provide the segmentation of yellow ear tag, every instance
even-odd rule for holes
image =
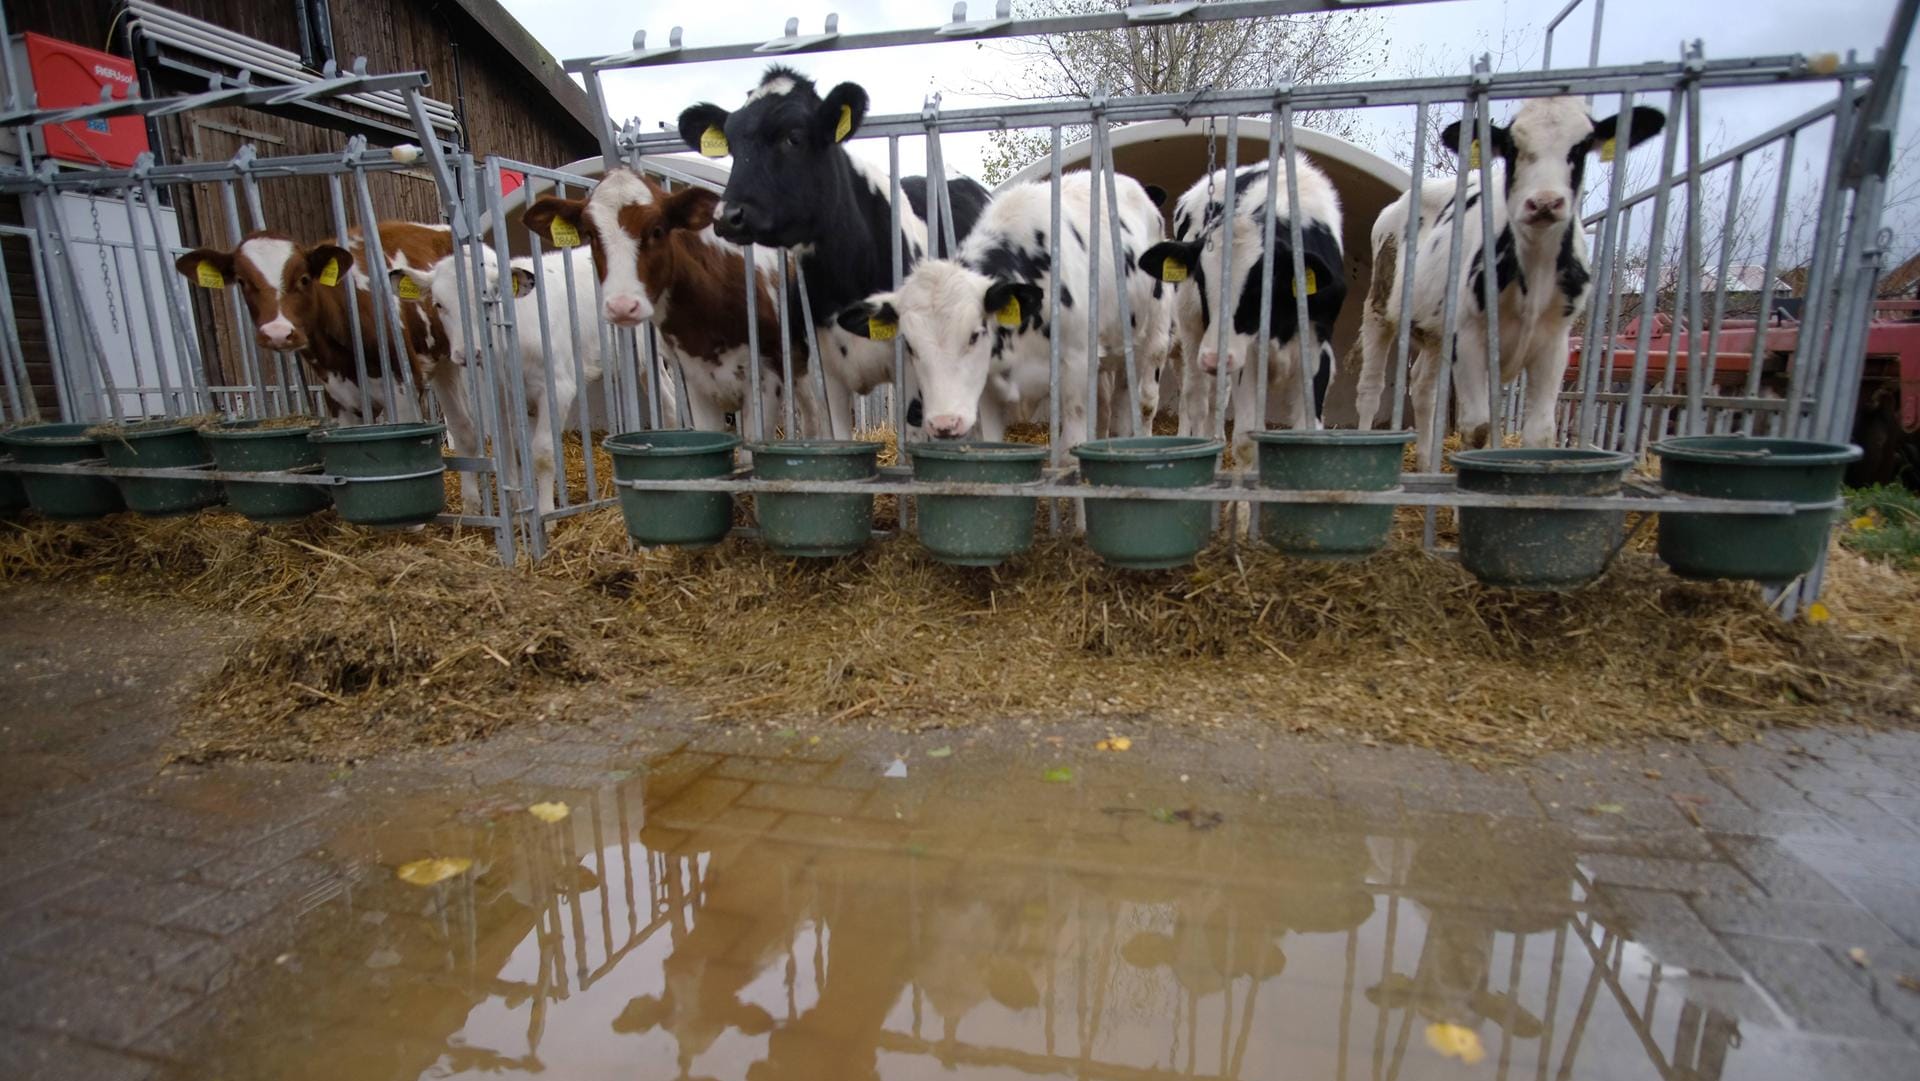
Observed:
[[[1480,144],[1478,140],[1474,140],[1470,145],[1469,154],[1469,161],[1468,165],[1470,169],[1478,169],[1481,165],[1481,157]]]
[[[1167,283],[1178,283],[1187,280],[1189,275],[1187,266],[1179,260],[1168,258],[1162,261],[1160,280]]]
[[[835,131],[835,142],[842,142],[851,134],[853,120],[850,106],[842,104],[837,125]]]
[[[396,295],[401,299],[410,300],[417,300],[421,298],[422,294],[418,285],[411,277],[404,275],[397,279],[395,286]]]
[[[996,318],[999,325],[1009,327],[1020,327],[1022,320],[1021,306],[1017,297],[1010,296],[1003,307],[996,314]]]
[[[330,287],[338,285],[340,271],[337,259],[330,259],[318,276],[318,280],[321,285]]]
[[[726,157],[730,152],[727,139],[719,126],[715,125],[708,128],[701,136],[699,149],[702,156],[710,158]]]
[[[550,233],[553,244],[560,248],[569,248],[579,245],[580,237],[577,229],[564,219],[556,217],[550,222]]]
[[[883,320],[877,317],[870,317],[868,321],[868,338],[873,341],[889,341],[895,338],[897,334],[897,323]]]
[[[1317,276],[1313,268],[1307,268],[1305,271],[1305,294],[1310,296],[1317,293]]]
[[[1604,164],[1614,161],[1616,156],[1617,142],[1615,138],[1608,138],[1601,144],[1599,152],[1600,159]]]
[[[197,265],[196,282],[200,287],[211,289],[221,289],[227,284],[222,272],[210,263],[204,261]]]

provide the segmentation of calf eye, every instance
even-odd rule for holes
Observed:
[[[650,241],[659,241],[663,239],[665,234],[665,228],[660,226],[655,226],[650,230],[649,235]]]
[[[969,347],[978,342],[981,336],[981,331],[976,330],[971,333],[968,343]]]
[[[788,131],[784,137],[784,141],[785,145],[791,148],[797,148],[803,145],[804,139],[804,134],[801,130],[796,128]]]

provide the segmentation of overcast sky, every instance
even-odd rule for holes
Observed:
[[[801,33],[819,33],[828,12],[838,11],[842,33],[932,25],[949,20],[952,0],[836,1],[693,0],[646,6],[612,0],[504,0],[506,7],[558,58],[598,56],[627,50],[634,30],[646,28],[650,44],[664,44],[673,25],[683,26],[686,46],[712,45],[778,37],[788,15],[799,17]],[[1702,37],[1708,58],[1855,50],[1868,58],[1884,39],[1894,0],[1607,0],[1601,63],[1627,63],[1677,58],[1682,41]],[[852,79],[868,89],[875,113],[916,112],[928,93],[940,91],[947,106],[992,104],[994,98],[967,91],[983,86],[1020,87],[1020,66],[992,47],[952,44],[797,57],[791,62],[825,85]],[[1456,62],[1464,72],[1475,54],[1509,45],[1506,67],[1539,65],[1541,30],[1564,0],[1435,0],[1365,16],[1377,19],[1390,44],[1387,76],[1403,74],[1417,52],[1427,63]],[[637,115],[648,129],[673,120],[687,103],[708,99],[733,108],[756,82],[765,60],[659,67],[607,77],[608,107],[617,120]],[[1827,88],[1800,87],[1742,91],[1709,96],[1707,142],[1724,146],[1776,124],[1832,95]],[[1559,30],[1555,53],[1562,66],[1585,60],[1592,0]],[[1364,140],[1380,153],[1390,152],[1411,124],[1411,111],[1403,118],[1377,113]],[[983,138],[950,138],[943,147],[950,171],[978,175]],[[1909,80],[1903,112],[1910,128],[1920,122],[1920,80]],[[1907,251],[1919,238],[1908,213],[1897,222]],[[904,141],[903,161],[922,161],[920,147]],[[991,0],[971,0],[974,18],[991,11]]]

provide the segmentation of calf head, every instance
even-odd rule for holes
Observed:
[[[901,336],[919,384],[919,404],[925,429],[937,439],[964,438],[977,422],[980,400],[996,365],[1016,334],[1040,326],[1044,293],[1029,282],[990,278],[948,260],[920,262],[896,293],[876,294],[839,312],[835,320],[842,329],[861,337],[882,341]]]
[[[1516,114],[1510,126],[1489,125],[1492,152],[1505,166],[1505,193],[1508,215],[1517,230],[1544,232],[1569,221],[1577,211],[1588,154],[1599,150],[1609,159],[1621,140],[1632,147],[1661,132],[1666,118],[1659,109],[1635,106],[1622,131],[1622,118],[1617,115],[1594,121],[1582,100],[1568,96],[1530,100]],[[1442,131],[1443,145],[1457,152],[1462,123],[1456,120]]]
[[[442,259],[426,270],[410,267],[395,267],[388,274],[397,293],[410,285],[437,317],[444,330],[447,352],[454,363],[465,366],[477,355],[468,338],[470,329],[461,315],[459,292],[459,275],[455,267],[455,259],[470,258],[466,253],[457,253]],[[533,293],[535,286],[533,270],[519,265],[510,265],[509,286],[512,297],[517,300]],[[482,291],[488,295],[499,286],[498,263],[492,250],[483,248],[481,252],[485,268]],[[522,311],[517,313],[519,319],[538,318],[533,312]]]
[[[256,233],[246,237],[231,253],[203,247],[179,256],[175,268],[188,279],[208,288],[238,287],[252,319],[258,345],[263,349],[287,351],[305,348],[320,330],[325,310],[340,310],[353,257],[346,249],[326,242],[305,247],[280,234]],[[344,339],[346,332],[342,327],[333,332]]]
[[[714,211],[716,233],[731,242],[790,247],[819,240],[828,212],[853,182],[852,165],[838,145],[856,133],[868,107],[868,94],[856,83],[841,83],[821,98],[812,80],[790,68],[774,64],[739,109],[729,111],[711,103],[698,103],[682,112],[677,126],[688,147],[712,158],[732,154],[733,165],[721,203]]]
[[[697,233],[711,225],[719,196],[703,188],[685,187],[670,193],[652,180],[625,168],[609,172],[586,200],[544,196],[529,207],[524,216],[525,226],[549,243],[555,243],[556,222],[563,237],[568,230],[589,242],[601,286],[605,319],[619,326],[633,326],[649,319],[677,279],[675,232]]]
[[[1217,374],[1223,366],[1217,320],[1222,293],[1219,284],[1224,274],[1231,321],[1224,367],[1228,375],[1237,374],[1256,353],[1261,289],[1264,279],[1260,249],[1262,231],[1249,215],[1237,214],[1232,271],[1225,273],[1220,231],[1209,225],[1196,240],[1166,240],[1149,248],[1138,258],[1141,269],[1161,282],[1174,286],[1175,340],[1194,346],[1193,360],[1204,373]],[[1302,259],[1306,273],[1307,313],[1316,326],[1331,324],[1344,300],[1346,285],[1337,242],[1323,223],[1310,221],[1302,224]],[[1274,262],[1269,337],[1282,345],[1292,341],[1298,331],[1292,248],[1283,222],[1277,222],[1272,257]]]

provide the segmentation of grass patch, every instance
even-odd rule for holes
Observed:
[[[1920,570],[1920,496],[1898,484],[1848,490],[1846,494],[1849,522],[1841,536],[1842,544],[1870,559],[1890,564],[1903,570]]]

